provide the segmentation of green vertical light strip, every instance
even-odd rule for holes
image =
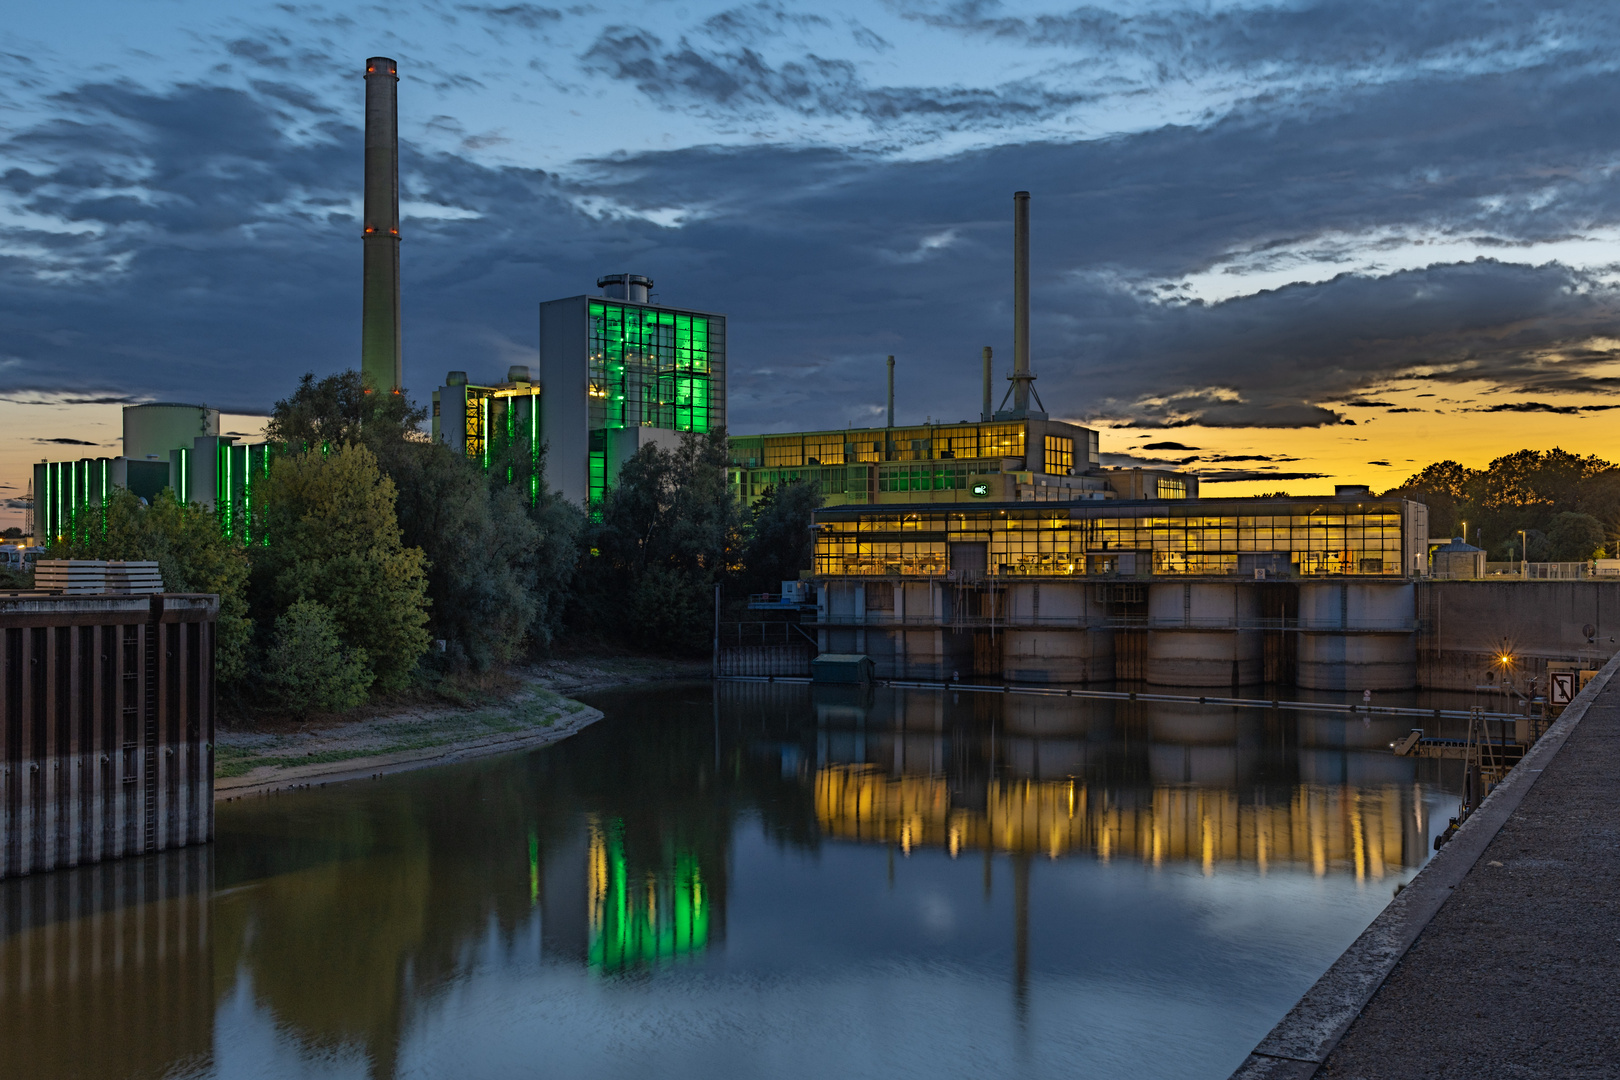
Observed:
[[[230,444],[221,443],[219,449],[219,458],[223,464],[221,471],[222,478],[220,482],[222,496],[219,500],[223,529],[227,537],[234,537],[234,487],[231,480]]]
[[[538,437],[538,390],[531,387],[530,396],[530,421],[531,431],[529,447],[531,459],[531,475],[530,479],[531,493],[531,506],[538,503],[540,472],[540,453]]]
[[[538,906],[540,894],[539,843],[536,833],[530,832],[528,839],[529,869],[529,878],[531,907]]]

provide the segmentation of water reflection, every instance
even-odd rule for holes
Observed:
[[[610,719],[545,752],[222,806],[216,846],[0,885],[0,1041],[23,1076],[144,1077],[468,1076],[975,1075],[1223,1076],[1426,856],[1447,762],[1394,758],[1383,749],[1399,725],[1132,703],[731,684],[603,695]]]

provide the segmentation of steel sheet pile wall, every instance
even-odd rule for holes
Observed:
[[[152,596],[25,596],[0,599],[0,878],[84,864],[209,841],[213,838],[214,643],[217,597],[165,593]]]

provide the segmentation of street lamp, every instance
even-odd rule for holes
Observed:
[[[1522,579],[1528,579],[1528,558],[1526,530],[1518,530],[1521,540],[1521,575]]]

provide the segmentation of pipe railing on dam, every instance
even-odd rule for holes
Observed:
[[[1178,695],[1135,691],[1102,691],[1068,688],[912,680],[875,680],[874,685],[890,688],[1025,695],[1100,700],[1186,704],[1259,709],[1333,713],[1362,716],[1400,716],[1421,718],[1466,720],[1472,718],[1502,721],[1523,719],[1522,714],[1455,709],[1423,708],[1231,697]],[[755,676],[723,675],[717,681],[764,682],[791,684],[809,684],[814,680],[801,676]]]
[[[1413,618],[1382,620],[1357,619],[1353,622],[1279,617],[1239,618],[1162,617],[1123,615],[1095,618],[1083,616],[1032,616],[1018,617],[968,616],[877,618],[870,612],[865,615],[832,615],[804,621],[800,625],[812,628],[881,628],[1027,629],[1109,630],[1114,629],[1217,630],[1268,630],[1394,633],[1416,632],[1421,629],[1420,621]]]

